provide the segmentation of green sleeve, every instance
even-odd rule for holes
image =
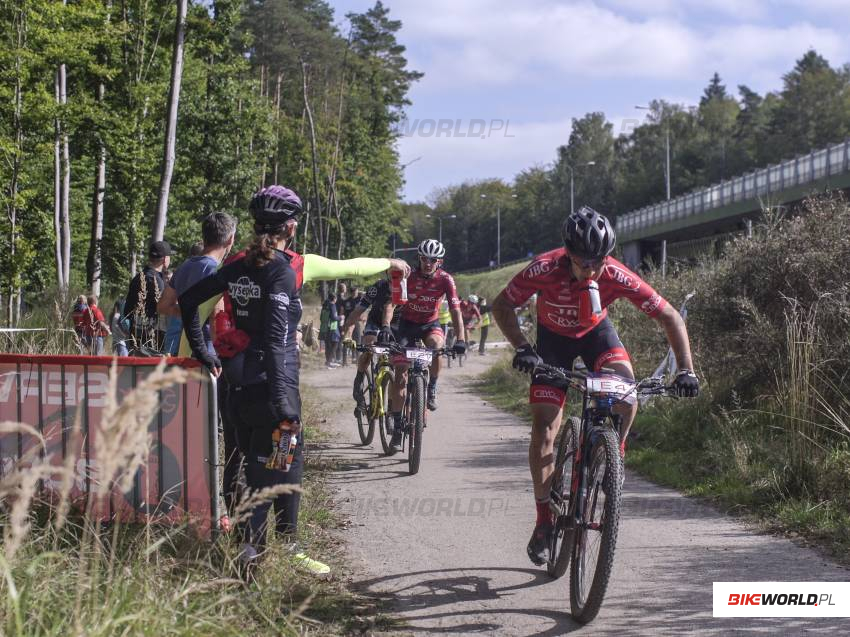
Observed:
[[[209,299],[199,306],[198,311],[201,326],[209,319],[215,306],[222,297],[223,295],[219,294]],[[191,348],[185,334],[185,330],[181,330],[181,336],[178,356],[183,357],[191,357],[192,355]]]
[[[313,254],[304,254],[303,283],[320,280],[332,280],[340,278],[367,277],[376,275],[390,268],[390,260],[386,258],[367,258],[363,257],[345,260],[332,260]]]

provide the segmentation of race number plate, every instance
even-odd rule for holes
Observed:
[[[389,348],[388,347],[378,346],[373,346],[372,350],[374,354],[378,355],[382,355],[387,353],[389,352]]]
[[[418,349],[406,349],[406,359],[413,361],[418,361],[424,364],[430,364],[432,360],[433,356],[432,352],[430,350]]]
[[[589,395],[594,397],[613,398],[618,401],[625,399],[629,402],[633,402],[635,398],[634,392],[636,385],[629,380],[620,376],[612,374],[588,374],[586,381],[586,386]]]

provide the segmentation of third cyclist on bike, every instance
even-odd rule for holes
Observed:
[[[532,372],[542,363],[570,369],[579,355],[588,368],[596,372],[603,368],[633,380],[634,375],[629,356],[607,314],[606,307],[618,298],[626,298],[645,314],[661,323],[680,368],[674,382],[680,396],[697,396],[700,384],[694,373],[688,336],[684,322],[678,312],[647,284],[610,255],[616,244],[614,229],[607,218],[587,206],[568,216],[562,227],[564,246],[538,256],[527,267],[514,277],[496,299],[492,309],[495,320],[508,340],[516,349],[512,365],[521,371]],[[554,442],[561,424],[565,395],[563,390],[547,384],[545,377],[533,373],[529,399],[533,421],[529,451],[529,465],[533,482],[537,513],[535,528],[527,549],[530,558],[537,566],[547,561],[553,525],[549,496],[554,466]],[[537,347],[531,345],[520,329],[514,309],[521,306],[537,292]],[[622,417],[621,456],[625,451],[625,441],[638,406],[622,405],[617,410]],[[599,311],[589,316],[579,312],[580,297],[587,299],[594,282],[598,287]]]

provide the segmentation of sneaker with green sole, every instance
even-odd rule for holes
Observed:
[[[305,572],[319,576],[328,575],[330,572],[330,567],[323,563],[308,557],[304,552],[296,552],[293,556],[296,562],[296,567]]]

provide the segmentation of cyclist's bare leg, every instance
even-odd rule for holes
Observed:
[[[394,379],[392,383],[390,398],[390,413],[396,413],[402,411],[406,397],[407,373],[409,365],[400,363],[395,365],[394,370]]]
[[[638,405],[636,401],[634,405],[630,405],[625,403],[621,403],[615,406],[613,411],[623,417],[620,434],[620,439],[624,441],[627,437],[628,433],[637,413]],[[605,367],[610,369],[616,374],[634,380],[634,374],[632,366],[629,361],[616,361],[605,364]]]
[[[536,403],[530,405],[533,423],[529,448],[529,466],[532,478],[535,498],[539,501],[547,499],[550,491],[552,476],[554,472],[554,445],[562,419],[563,408],[550,404]]]
[[[443,347],[445,341],[443,335],[436,332],[433,332],[424,338],[424,342],[426,346],[432,349],[438,349]],[[440,372],[442,356],[434,356],[430,368],[430,377],[434,379],[438,378]]]

